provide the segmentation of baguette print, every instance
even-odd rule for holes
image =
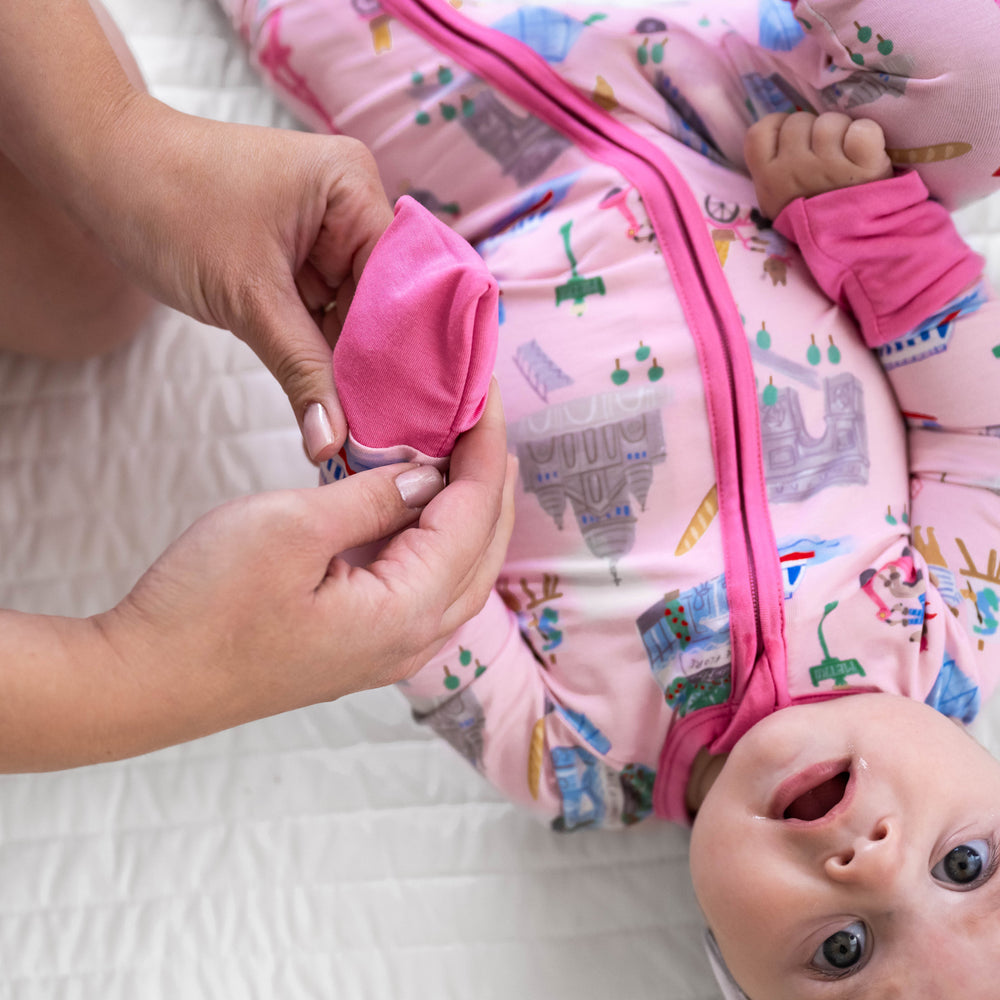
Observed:
[[[917,164],[927,164],[957,158],[967,154],[972,148],[971,144],[963,142],[949,142],[924,147],[887,149],[886,151],[892,163],[901,166]]]
[[[611,86],[603,76],[597,74],[596,83],[592,95],[594,102],[607,111],[611,111],[619,105]]]
[[[718,501],[717,484],[713,484],[696,511],[685,531],[675,551],[675,555],[679,556],[690,550],[702,536],[718,512]]]
[[[528,787],[533,799],[538,800],[540,779],[543,761],[545,733],[545,717],[544,715],[536,721],[533,727],[529,748],[528,769]]]

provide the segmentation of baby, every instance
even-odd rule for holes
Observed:
[[[418,714],[503,790],[563,829],[628,827],[651,815],[692,824],[692,872],[725,989],[758,998],[923,989],[933,995],[988,995],[995,954],[1000,767],[950,720],[969,723],[997,680],[1000,390],[997,311],[981,279],[981,262],[958,238],[945,211],[998,188],[1000,121],[993,99],[1000,46],[1000,8],[991,0],[960,0],[948,11],[903,0],[783,0],[580,10],[403,0],[229,2],[232,16],[280,92],[311,126],[354,134],[375,151],[388,190],[406,196],[363,275],[334,358],[352,440],[329,479],[359,465],[404,455],[445,462],[454,437],[478,415],[491,370],[501,385],[520,474],[517,526],[497,589],[483,612],[404,687]]]

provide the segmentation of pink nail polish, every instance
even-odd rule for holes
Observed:
[[[443,475],[432,466],[423,466],[400,474],[394,480],[405,505],[410,508],[416,508],[424,506],[440,492],[444,485]]]
[[[310,458],[314,461],[318,460],[320,455],[323,450],[333,444],[334,439],[331,425],[325,408],[319,403],[313,403],[307,409],[304,415],[302,426],[303,439]]]

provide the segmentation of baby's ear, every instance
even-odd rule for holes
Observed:
[[[704,941],[706,953],[715,978],[722,992],[724,1000],[749,1000],[732,976],[722,956],[712,930],[706,930]]]

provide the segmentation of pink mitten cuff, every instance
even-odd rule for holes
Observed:
[[[869,347],[876,347],[906,335],[976,281],[983,272],[983,260],[964,243],[945,207],[928,199],[927,187],[916,173],[907,173],[882,181],[841,189],[790,203],[775,220],[775,228],[798,245],[815,280],[833,301],[852,312]]]
[[[498,286],[474,248],[408,195],[397,201],[394,220],[380,238],[364,270],[334,353],[335,380],[351,434],[347,453],[370,457],[381,448],[418,460],[446,460],[459,434],[475,425],[483,411],[496,355],[498,328]]]

